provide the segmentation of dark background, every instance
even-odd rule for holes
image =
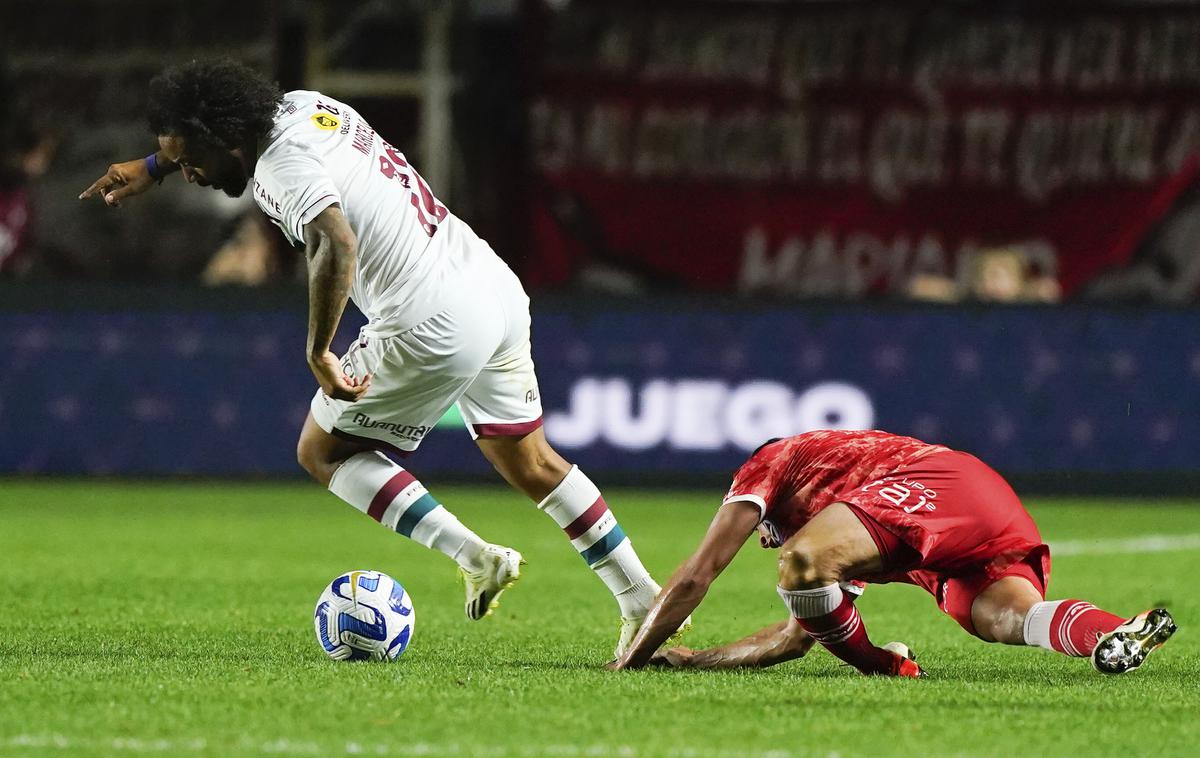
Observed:
[[[1027,486],[1066,492],[1191,492],[1200,477],[1200,308],[1200,225],[1195,148],[1200,144],[1200,6],[1183,2],[1072,3],[644,2],[191,2],[7,0],[0,16],[0,474],[297,476],[293,444],[314,385],[302,358],[305,317],[303,260],[243,197],[239,202],[174,181],[116,211],[75,199],[110,163],[145,155],[155,145],[143,122],[147,80],[165,65],[197,57],[232,56],[272,74],[284,88],[313,88],[349,102],[416,163],[441,199],[491,244],[521,276],[534,299],[534,346],[551,440],[572,459],[609,480],[709,484],[725,478],[761,437],[822,426],[874,426],[968,449]],[[492,476],[452,415],[409,465],[446,477]],[[358,324],[350,313],[337,349]]]

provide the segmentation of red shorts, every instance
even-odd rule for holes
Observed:
[[[923,587],[936,598],[940,608],[972,634],[971,607],[975,598],[995,581],[1007,576],[1024,576],[1044,596],[1050,573],[1050,555],[1033,521],[1003,477],[973,456],[953,450],[934,454],[862,486],[838,494],[835,501],[847,503],[870,532],[885,560],[883,572],[878,576],[860,578],[877,583],[900,581]]]

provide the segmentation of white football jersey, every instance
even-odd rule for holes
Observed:
[[[468,284],[463,271],[478,262],[503,265],[487,245],[441,204],[402,153],[389,144],[350,106],[314,91],[293,91],[286,94],[270,134],[255,166],[251,189],[257,204],[294,244],[303,243],[303,227],[331,204],[339,204],[358,240],[358,260],[350,299],[368,316],[376,332],[402,332],[444,309],[451,298]]]

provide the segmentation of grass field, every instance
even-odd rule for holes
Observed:
[[[603,671],[617,631],[615,605],[547,517],[502,488],[442,488],[435,493],[486,538],[521,548],[529,561],[524,577],[492,618],[470,624],[450,562],[381,528],[314,486],[284,484],[145,484],[0,480],[0,555],[6,593],[0,618],[0,754],[196,754],[621,756],[1136,755],[1195,755],[1200,723],[1200,503],[1034,500],[1029,504],[1046,537],[1064,548],[1054,565],[1052,595],[1086,598],[1123,615],[1166,602],[1182,630],[1144,669],[1128,677],[1102,678],[1087,663],[1041,651],[990,646],[967,636],[919,590],[902,586],[871,587],[860,606],[876,643],[902,638],[918,650],[933,678],[919,682],[860,678],[822,650],[776,669],[739,673]],[[311,609],[325,582],[355,567],[383,569],[407,585],[417,607],[416,633],[409,651],[395,664],[337,664],[326,659],[314,640]],[[613,491],[608,497],[652,572],[664,579],[703,533],[718,493]],[[721,642],[781,618],[771,553],[749,546],[718,582],[687,640],[692,646]],[[1145,535],[1176,535],[1175,541],[1121,542]]]

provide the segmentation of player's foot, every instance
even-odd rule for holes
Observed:
[[[646,614],[636,617],[622,617],[619,638],[614,651],[614,660],[620,660],[628,649],[644,622]],[[680,625],[676,632],[669,637],[667,641],[663,643],[662,647],[671,647],[689,630],[692,624],[692,618],[690,614]]]
[[[916,664],[916,655],[905,643],[895,641],[885,644],[882,648],[897,656],[890,675],[905,678],[927,678],[927,673]]]
[[[1153,651],[1162,646],[1177,630],[1177,626],[1169,612],[1161,607],[1141,613],[1110,632],[1101,636],[1091,655],[1092,666],[1098,671],[1105,674],[1122,674],[1137,669]]]
[[[520,553],[512,549],[497,545],[488,545],[483,548],[481,559],[484,567],[478,571],[470,572],[463,568],[459,569],[465,585],[466,594],[465,611],[469,620],[478,620],[490,614],[492,609],[497,606],[500,595],[520,578],[520,566],[525,563]]]

